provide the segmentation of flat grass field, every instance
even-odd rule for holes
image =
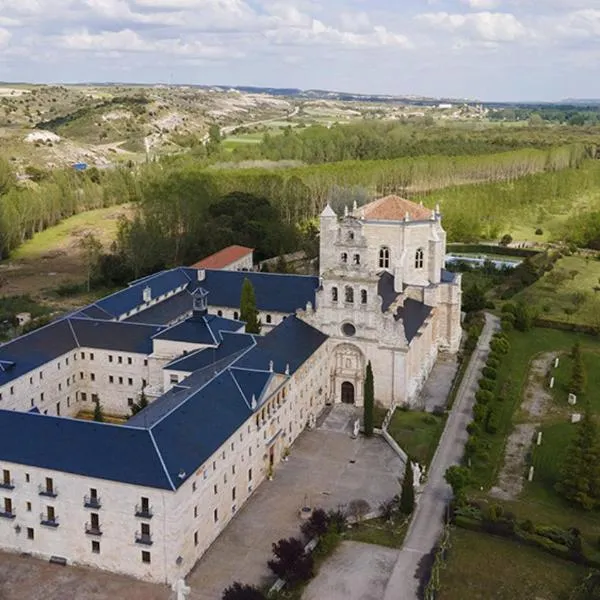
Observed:
[[[417,411],[405,411],[397,409],[394,414],[387,430],[400,446],[412,459],[420,464],[429,465],[433,457],[446,422],[446,416]]]
[[[456,528],[452,532],[447,564],[440,572],[440,590],[436,600],[567,600],[570,592],[586,575],[587,571],[584,567],[559,559],[537,549],[521,545],[506,539]]]
[[[539,311],[541,317],[549,320],[596,326],[600,326],[600,260],[593,258],[574,255],[560,258],[551,272],[546,274],[531,286],[527,288],[515,296],[514,301],[523,300],[530,305],[534,305]],[[596,292],[593,288],[599,288]]]

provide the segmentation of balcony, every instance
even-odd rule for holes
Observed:
[[[100,525],[98,524],[95,525],[91,523],[86,523],[85,528],[85,533],[89,535],[100,536],[102,535],[102,531]]]
[[[12,479],[9,480],[0,482],[0,488],[2,489],[11,490],[15,488],[14,483]]]
[[[59,526],[59,523],[58,518],[56,515],[51,518],[50,515],[49,515],[42,513],[40,516],[40,524],[44,526],[53,527],[55,528]]]
[[[151,519],[153,515],[152,507],[145,505],[147,506],[141,505],[136,505],[135,512],[135,516],[141,518],[147,519]]]
[[[50,497],[54,498],[58,496],[57,490],[55,487],[49,488],[42,485],[39,485],[39,495],[42,496]]]
[[[13,511],[8,512],[6,511],[0,511],[0,518],[10,519],[14,519],[16,516],[15,512]]]
[[[100,509],[101,507],[101,502],[100,498],[96,497],[84,496],[84,508]]]
[[[153,544],[151,534],[137,533],[135,535],[135,542],[138,544],[148,545],[149,546]]]

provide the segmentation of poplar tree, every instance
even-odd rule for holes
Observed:
[[[103,410],[99,400],[95,403],[94,411],[93,420],[97,422],[104,422],[105,420]]]
[[[240,320],[246,322],[246,333],[259,334],[261,329],[261,323],[258,317],[258,312],[256,306],[256,299],[253,285],[247,277],[244,281],[242,288],[240,304]]]
[[[373,435],[374,423],[374,381],[371,363],[370,360],[367,365],[364,388],[364,434],[369,437]]]

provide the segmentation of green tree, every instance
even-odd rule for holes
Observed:
[[[574,355],[573,364],[570,384],[569,388],[571,393],[578,395],[580,395],[584,393],[586,385],[586,373],[582,355],[580,350],[576,350]]]
[[[132,416],[136,414],[145,408],[149,403],[145,394],[143,390],[142,390],[139,401],[138,402],[133,404],[130,408],[132,415]]]
[[[102,243],[91,233],[87,233],[79,240],[79,245],[83,253],[86,270],[86,283],[87,291],[89,292],[91,288],[91,283],[94,275],[98,267],[99,261],[102,251]]]
[[[222,600],[266,600],[266,596],[262,593],[260,589],[254,586],[239,583],[235,581],[232,585],[225,589],[222,596]]]
[[[367,365],[364,387],[364,429],[365,435],[369,437],[373,435],[374,423],[374,378],[370,360]]]
[[[245,278],[242,287],[240,305],[240,320],[246,322],[246,333],[259,334],[261,329],[261,323],[258,317],[254,287],[248,278]]]
[[[453,492],[454,498],[457,503],[462,503],[465,498],[465,490],[470,480],[470,472],[466,467],[458,466],[451,466],[446,471],[444,477],[446,481],[451,487]]]
[[[600,505],[600,440],[598,428],[592,417],[591,412],[588,405],[585,412],[582,422],[578,425],[575,437],[566,453],[562,467],[560,480],[556,485],[557,491],[566,499],[577,504],[586,510],[590,510]]]
[[[402,482],[401,490],[400,503],[399,507],[401,512],[406,515],[412,514],[415,502],[414,485],[414,477],[411,460],[407,457],[406,465],[404,475]]]
[[[99,400],[95,402],[93,420],[97,422],[104,422],[105,420],[103,410],[100,402]]]

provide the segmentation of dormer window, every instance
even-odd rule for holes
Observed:
[[[419,248],[416,252],[415,257],[415,268],[418,269],[422,269],[424,266],[424,253],[423,249]]]
[[[388,247],[382,247],[379,252],[379,267],[385,269],[389,268],[390,264],[390,251]]]
[[[341,254],[341,262],[343,263],[347,263],[348,261],[348,254],[344,252],[344,253]]]
[[[143,289],[143,301],[146,303],[150,302],[152,298],[152,295],[151,288],[148,286]]]

